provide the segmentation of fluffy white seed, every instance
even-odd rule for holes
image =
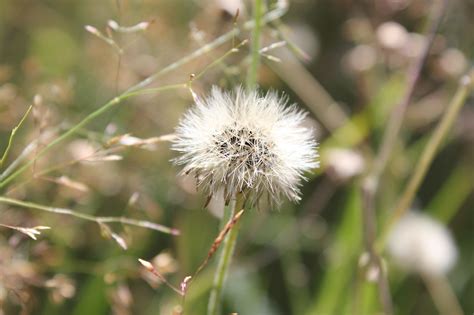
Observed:
[[[395,261],[402,267],[410,271],[432,275],[439,275],[444,274],[450,270],[454,265],[457,259],[457,249],[450,233],[445,226],[426,215],[415,212],[411,212],[404,216],[396,225],[389,236],[388,247],[389,252]]]
[[[174,160],[176,164],[184,165],[183,173],[195,176],[198,182],[198,186],[210,196],[223,188],[226,201],[239,192],[247,193],[254,203],[263,194],[267,194],[271,201],[279,202],[282,196],[295,201],[299,200],[299,186],[305,172],[319,166],[318,157],[312,130],[302,125],[307,113],[297,109],[295,105],[288,105],[288,100],[271,91],[264,95],[254,90],[249,91],[239,88],[232,92],[225,92],[215,86],[207,98],[197,100],[195,105],[185,114],[176,130],[176,138],[173,142],[173,149],[180,152],[181,156]]]
[[[344,181],[362,173],[365,168],[365,161],[362,155],[354,150],[339,148],[328,149],[325,160],[324,158],[322,162],[326,161],[329,173],[337,179]]]

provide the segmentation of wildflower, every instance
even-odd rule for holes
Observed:
[[[391,255],[398,264],[408,270],[424,274],[435,275],[440,275],[449,271],[455,263],[457,258],[457,249],[450,233],[443,225],[428,216],[417,212],[413,212],[406,215],[399,221],[390,234],[388,244],[388,249]]]
[[[294,201],[299,201],[299,184],[305,172],[319,166],[318,156],[312,130],[302,125],[306,113],[297,109],[295,105],[287,106],[288,100],[271,91],[264,95],[256,91],[246,91],[239,87],[233,92],[225,92],[214,86],[209,97],[196,100],[196,104],[184,116],[176,130],[176,137],[173,141],[173,149],[181,153],[174,163],[184,165],[183,174],[193,174],[197,180],[197,185],[210,196],[222,188],[226,202],[237,193],[243,193],[245,197],[252,197],[252,202],[257,201],[263,193],[272,201],[280,202],[282,196]]]

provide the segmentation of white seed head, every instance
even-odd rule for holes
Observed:
[[[271,201],[279,202],[282,196],[294,201],[299,201],[299,186],[304,173],[319,166],[318,156],[312,130],[302,125],[306,114],[294,105],[287,106],[288,101],[286,97],[281,97],[272,91],[262,95],[256,90],[249,91],[239,88],[232,92],[224,92],[215,86],[208,97],[203,99],[198,98],[195,105],[185,114],[176,130],[176,138],[173,142],[173,149],[180,152],[181,156],[175,159],[175,164],[184,165],[183,173],[195,176],[201,189],[211,196],[223,187],[226,201],[239,192],[247,193],[252,202],[256,202],[262,194],[267,194]]]
[[[447,228],[430,217],[417,212],[411,212],[404,216],[394,227],[389,237],[388,244],[388,249],[395,262],[405,269],[423,274],[436,275],[446,274],[454,265],[457,259],[457,249],[450,233]]]
[[[392,21],[390,21],[382,24],[377,28],[376,32],[376,36],[378,40],[382,47],[393,50],[402,49],[406,43],[408,38],[408,33],[406,29],[402,25]]]
[[[326,160],[327,165],[330,172],[336,179],[344,181],[360,174],[364,171],[365,167],[365,161],[362,155],[354,150],[339,148],[328,149],[325,160],[323,155],[323,162]]]

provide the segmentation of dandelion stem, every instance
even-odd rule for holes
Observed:
[[[397,205],[382,234],[380,248],[383,249],[388,233],[392,227],[405,213],[410,206],[420,185],[426,174],[439,148],[457,117],[460,110],[473,89],[474,68],[470,73],[462,78],[460,85],[443,116],[437,126],[425,147],[417,163],[414,168],[414,171]]]
[[[214,278],[213,287],[209,299],[207,315],[218,315],[222,304],[222,292],[234,250],[238,234],[240,223],[238,220],[229,232],[224,241],[223,247],[219,258],[218,265]],[[222,221],[224,225],[228,218],[233,218],[237,212],[243,208],[244,202],[244,197],[239,193],[229,206],[230,210],[230,214],[228,217],[224,215]]]
[[[247,76],[247,88],[249,89],[254,88],[257,82],[257,74],[260,63],[260,40],[262,28],[263,0],[254,0],[253,5],[253,13],[254,27],[252,31],[251,52],[251,61],[249,70]]]
[[[99,224],[112,223],[119,223],[127,225],[131,225],[154,230],[165,233],[174,235],[178,235],[179,231],[175,229],[151,222],[147,221],[133,219],[125,217],[98,217],[91,215],[74,211],[70,209],[53,207],[42,205],[36,203],[9,198],[0,196],[0,203],[12,205],[39,210],[52,213],[67,215],[82,219],[88,221],[95,222]]]

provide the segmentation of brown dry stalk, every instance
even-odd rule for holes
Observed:
[[[201,264],[194,274],[191,276],[187,276],[180,284],[181,290],[171,284],[150,262],[142,259],[138,259],[142,266],[150,272],[156,276],[166,285],[174,291],[180,295],[184,297],[189,286],[192,281],[202,270],[207,265],[209,261],[214,255],[224,240],[226,236],[237,223],[241,217],[244,212],[244,209],[242,209],[231,218],[220,232],[213,242],[205,260]]]
[[[208,263],[210,259],[211,259],[218,249],[228,233],[235,225],[237,223],[244,212],[244,209],[242,209],[232,217],[221,231],[215,239],[211,246],[210,250],[209,250],[206,258],[196,271],[193,276],[192,278],[194,278]]]

